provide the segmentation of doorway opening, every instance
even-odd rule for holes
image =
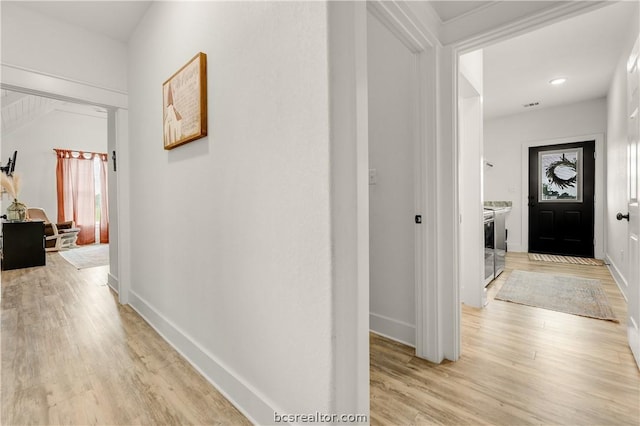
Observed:
[[[529,181],[528,200],[529,222],[529,253],[538,253],[569,256],[594,257],[594,201],[595,179],[595,141],[534,147],[529,147]]]
[[[436,305],[438,301],[429,291],[436,279],[436,271],[431,262],[436,249],[435,224],[426,206],[427,201],[435,198],[435,169],[436,111],[435,107],[436,87],[430,76],[436,75],[436,63],[435,40],[429,39],[414,21],[403,21],[406,17],[403,11],[378,2],[368,2],[365,11],[367,60],[362,65],[366,67],[368,84],[368,139],[358,140],[360,150],[366,153],[366,172],[368,176],[367,203],[359,210],[360,220],[368,222],[367,239],[361,238],[357,244],[367,247],[369,300],[369,330],[414,347],[416,356],[436,360],[440,347],[432,342],[437,333]]]
[[[47,76],[48,84],[40,86],[31,86],[35,72],[20,70],[15,72],[13,84],[2,82],[1,86],[3,93],[7,92],[16,93],[16,98],[28,98],[41,99],[48,103],[62,105],[73,114],[86,117],[98,118],[104,123],[99,132],[102,136],[96,137],[105,143],[92,151],[100,151],[104,153],[115,150],[117,143],[125,143],[124,134],[127,128],[122,127],[120,132],[116,132],[116,116],[120,113],[122,105],[126,105],[126,98],[97,88],[89,88],[80,83],[63,82],[55,77]],[[121,248],[118,242],[119,225],[117,204],[118,197],[117,180],[112,168],[108,166],[107,179],[111,184],[100,186],[99,193],[101,210],[108,204],[109,210],[111,240],[108,248],[109,254],[109,269],[106,282],[118,294],[121,302],[126,303],[127,291],[123,284],[121,267],[126,267],[128,272],[128,263],[123,264],[117,260],[121,255]],[[51,198],[48,204],[51,217],[55,217],[57,210],[55,160],[52,172],[47,175],[42,185],[36,185],[37,189],[33,199],[42,200],[42,196],[37,191],[43,192],[47,182],[53,185],[53,189],[46,191],[47,197]],[[79,130],[73,126],[67,126],[65,130],[70,134]],[[7,149],[7,141],[4,137],[2,149]],[[85,145],[79,145],[76,149],[85,149]],[[126,126],[126,115],[121,122]],[[107,203],[101,200],[106,198],[110,199]],[[77,147],[66,144],[70,149]],[[94,174],[93,168],[96,164],[92,164],[91,170]],[[49,150],[47,154],[53,152]]]
[[[20,152],[20,162],[16,171],[22,178],[20,198],[31,210],[52,223],[45,226],[45,247],[48,252],[60,251],[63,256],[81,256],[86,250],[75,250],[86,245],[108,243],[109,222],[108,217],[106,154],[108,141],[107,112],[105,108],[11,90],[1,89],[3,129],[2,150]],[[108,264],[108,245],[101,249],[102,256],[92,264]],[[74,250],[73,254],[64,252]]]
[[[601,13],[618,18],[609,20],[615,22],[625,18],[623,9],[630,6],[619,4],[584,13],[556,23],[544,23],[534,28],[522,25],[515,36],[507,32],[485,38],[479,37],[466,45],[461,43],[456,53],[458,57],[480,49],[484,54],[483,133],[483,156],[475,159],[482,164],[483,196],[483,202],[509,203],[510,211],[506,216],[507,240],[508,251],[526,253],[530,251],[547,252],[552,250],[536,248],[531,240],[530,227],[540,226],[540,220],[530,217],[530,203],[539,207],[538,194],[530,194],[530,147],[534,151],[543,146],[593,141],[594,148],[589,154],[595,179],[592,188],[596,197],[584,205],[593,211],[585,214],[577,211],[543,212],[547,227],[544,232],[561,227],[565,232],[561,238],[576,245],[580,239],[587,247],[581,252],[570,249],[571,254],[604,259],[604,192],[605,188],[604,161],[604,133],[607,129],[607,84],[603,84],[600,94],[582,94],[569,91],[578,86],[578,79],[569,75],[566,86],[558,85],[554,75],[547,77],[549,70],[536,74],[536,67],[544,68],[547,56],[565,48],[569,53],[562,56],[565,60],[581,60],[586,51],[577,51],[570,43],[583,44],[585,39],[557,41],[563,37],[551,37],[557,32],[569,33],[564,25],[572,26],[577,31],[588,31],[585,21],[603,22]],[[621,53],[613,39],[624,35],[624,25],[618,25],[621,29],[609,27],[615,35],[598,34],[598,42],[614,44],[611,56],[589,62],[610,63],[612,68],[617,62]],[[565,180],[570,180],[568,162],[560,157],[557,169]],[[510,93],[520,93],[521,103],[509,98]],[[585,225],[590,231],[583,235],[577,224]],[[505,58],[509,64],[499,67],[499,62]],[[552,216],[558,219],[559,215],[563,216],[563,222],[551,220]],[[553,47],[546,45],[551,38],[555,41]],[[515,72],[525,61],[529,65]],[[464,203],[464,194],[460,193],[460,204]],[[561,61],[553,60],[554,66],[559,67]],[[574,67],[576,74],[585,72]],[[462,276],[463,264],[457,269]],[[545,234],[543,239],[551,240],[551,236]],[[562,196],[563,192],[557,191],[556,197]],[[522,81],[524,75],[530,80]],[[519,55],[527,56],[523,61]]]
[[[417,66],[416,55],[369,10],[367,16],[369,127],[369,213],[370,329],[375,333],[414,347],[416,343],[415,275],[416,261],[415,221],[416,209],[414,161],[417,143],[416,120],[416,94],[413,89],[417,78]]]

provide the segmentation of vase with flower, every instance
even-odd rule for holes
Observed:
[[[18,196],[20,188],[20,174],[14,173],[11,177],[4,173],[0,173],[0,185],[2,188],[3,192],[6,192],[14,199],[7,209],[7,220],[14,222],[22,222],[26,220],[27,206],[19,201],[18,200]]]

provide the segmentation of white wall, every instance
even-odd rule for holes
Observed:
[[[415,345],[415,224],[412,218],[415,214],[414,164],[416,140],[415,90],[413,85],[416,80],[416,57],[373,15],[368,12],[368,57],[369,109],[369,168],[376,173],[376,182],[370,186],[370,326],[373,331],[411,345]]]
[[[462,266],[460,273],[460,296],[463,303],[476,307],[482,307],[486,302],[486,294],[484,290],[484,239],[483,216],[483,118],[482,105],[483,83],[483,54],[482,49],[460,56],[458,123],[459,199],[459,210],[461,218],[459,238],[459,261]]]
[[[461,55],[459,59],[459,74],[465,78],[475,91],[475,96],[482,96],[484,92],[483,87],[484,78],[483,77],[483,50],[480,49]],[[461,92],[466,97],[471,97],[471,93],[467,90],[462,89]]]
[[[121,91],[127,90],[126,62],[126,45],[122,43],[72,25],[64,23],[20,6],[15,2],[2,1],[0,5],[1,9],[1,64],[28,69],[77,81],[90,83],[99,87]]]
[[[369,334],[369,198],[368,175],[368,112],[367,67],[367,4],[363,2],[329,2],[327,6],[329,31],[329,89],[331,138],[330,142],[331,184],[331,239],[333,263],[333,310],[335,353],[335,363],[333,371],[335,394],[335,412],[355,412],[368,415],[370,403]]]
[[[626,214],[629,200],[628,195],[628,177],[627,138],[628,129],[627,118],[627,76],[626,63],[633,44],[638,35],[638,20],[633,20],[633,25],[629,32],[627,42],[613,75],[607,98],[607,141],[606,145],[607,163],[607,196],[605,212],[606,242],[606,254],[612,271],[625,297],[629,295],[628,286],[634,284],[628,282],[629,270],[627,251],[628,231],[628,221],[617,221],[615,217],[618,212]]]
[[[100,114],[93,112],[83,113],[60,110],[54,110],[2,137],[2,151],[7,158],[14,150],[18,150],[16,166],[16,172],[21,173],[22,187],[19,199],[29,207],[41,207],[45,209],[50,220],[55,221],[57,217],[56,159],[54,148],[81,150],[93,152],[106,152],[107,144],[107,125],[106,114]],[[7,197],[2,204],[6,204]]]
[[[564,106],[531,111],[484,121],[484,156],[486,161],[494,164],[494,168],[484,168],[484,200],[513,201],[512,211],[506,215],[506,226],[508,230],[508,251],[527,251],[528,247],[524,245],[523,234],[528,233],[528,229],[523,229],[522,222],[523,204],[523,191],[521,153],[523,143],[541,141],[593,134],[604,134],[607,129],[606,99],[597,99]],[[604,171],[596,169],[596,176]],[[596,213],[596,220],[600,217]]]
[[[327,4],[310,2],[291,3],[159,2],[152,4],[130,41],[129,64],[131,235],[131,304],[258,424],[273,423],[273,410],[283,413],[330,412],[333,405],[332,301],[329,186],[329,132],[327,32]],[[200,50],[208,55],[208,136],[170,151],[162,150],[162,83]]]

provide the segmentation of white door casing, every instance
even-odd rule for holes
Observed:
[[[636,363],[640,369],[640,211],[639,207],[640,187],[640,120],[639,116],[640,104],[640,59],[640,37],[638,37],[627,62],[627,72],[628,152],[628,168],[627,172],[628,182],[628,208],[626,220],[628,220],[628,260],[629,286],[627,331],[629,344],[634,356]],[[623,211],[617,215],[618,220],[625,220]]]
[[[416,225],[415,238],[415,315],[416,325],[415,336],[416,356],[438,363],[443,360],[442,349],[437,336],[441,334],[439,318],[435,260],[437,253],[435,223],[430,216],[427,201],[434,199],[436,189],[435,184],[436,160],[435,144],[436,136],[436,88],[434,79],[428,77],[436,75],[436,55],[437,39],[423,29],[406,5],[401,3],[381,1],[367,2],[367,10],[391,31],[416,57],[418,80],[415,85],[418,93],[416,103],[416,141],[414,162],[415,178],[415,214],[422,214],[425,219],[421,225]],[[368,193],[368,167],[364,181]],[[366,209],[367,219],[361,217],[360,221],[368,223],[368,209]],[[359,243],[369,245],[368,239]]]

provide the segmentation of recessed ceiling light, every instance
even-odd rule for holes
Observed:
[[[553,85],[559,85],[564,84],[567,80],[567,78],[556,78],[549,81],[549,83]]]

